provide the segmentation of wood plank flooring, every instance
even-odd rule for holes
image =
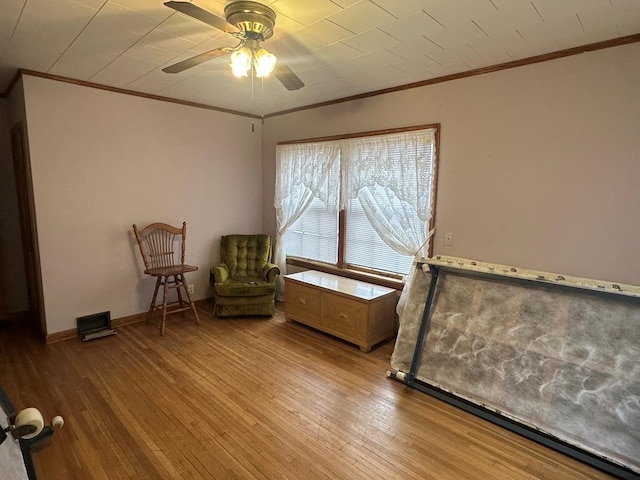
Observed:
[[[196,326],[190,315],[169,317],[165,336],[160,338],[156,325],[135,324],[120,328],[115,336],[84,343],[76,339],[46,346],[7,324],[0,324],[0,382],[17,407],[37,406],[48,420],[60,413],[67,423],[34,456],[39,480],[190,479],[529,479],[606,479],[610,476],[385,377],[393,344],[391,340],[366,355],[354,346],[298,324],[285,322],[280,310],[273,319],[215,319],[201,309],[202,326]]]

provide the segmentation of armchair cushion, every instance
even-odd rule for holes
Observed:
[[[275,293],[275,284],[260,279],[244,281],[237,279],[230,279],[222,283],[215,284],[214,291],[216,295],[237,297],[272,295]]]
[[[262,271],[266,264],[270,262],[271,250],[271,238],[267,235],[230,235],[222,237],[221,254],[221,263],[226,264],[231,278],[254,277],[262,276]]]

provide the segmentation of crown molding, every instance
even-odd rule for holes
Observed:
[[[244,112],[217,107],[200,103],[183,100],[157,95],[139,92],[131,90],[99,84],[62,76],[25,69],[20,69],[17,76],[25,75],[43,78],[66,83],[117,93],[182,105],[210,110],[257,119],[262,117],[257,115]],[[8,91],[10,94],[10,89],[16,84],[13,80]]]
[[[281,111],[265,115],[264,119],[268,118],[315,108],[333,105],[376,96],[455,80],[524,66],[576,55],[633,43],[640,42],[640,33],[627,36],[580,46],[503,63],[430,79],[355,95]]]
[[[217,107],[209,105],[123,89],[52,74],[25,69],[20,69],[14,77],[5,91],[0,94],[0,98],[7,98],[22,75],[28,75],[123,94],[210,110],[257,119],[264,118],[264,119],[301,111],[353,101],[376,96],[470,77],[553,60],[628,44],[640,42],[640,33],[566,49],[467,71],[364,93],[323,102],[316,103],[259,116],[254,114]]]

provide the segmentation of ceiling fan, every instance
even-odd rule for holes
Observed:
[[[169,66],[162,69],[165,73],[177,73],[228,53],[231,53],[231,66],[235,76],[245,76],[249,73],[255,72],[256,76],[260,77],[268,75],[272,71],[278,80],[289,90],[297,90],[303,87],[304,83],[288,66],[281,62],[276,62],[276,57],[261,47],[261,43],[272,36],[276,15],[272,9],[260,3],[252,1],[236,1],[228,4],[224,9],[225,19],[217,16],[189,2],[179,1],[167,1],[164,5],[216,28],[238,39],[240,43],[234,47],[220,47],[187,59]]]

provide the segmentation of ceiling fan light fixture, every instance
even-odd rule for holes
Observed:
[[[273,35],[273,30],[275,25],[276,15],[272,9],[258,2],[252,1],[233,1],[224,8],[226,20],[228,23],[235,26],[242,32],[249,35],[244,38],[254,38],[261,41],[268,39]]]
[[[252,55],[252,51],[247,47],[243,47],[231,53],[230,61],[231,60],[230,64],[233,74],[237,77],[246,77],[251,68]]]
[[[260,78],[268,76],[274,69],[277,59],[275,55],[262,48],[255,52],[254,58],[254,62],[256,74],[257,77]]]
[[[178,12],[207,24],[237,39],[240,43],[235,47],[221,47],[199,54],[163,68],[162,71],[170,74],[178,73],[231,52],[230,66],[234,75],[240,77],[254,76],[260,78],[267,76],[273,72],[278,81],[288,90],[298,90],[304,86],[303,81],[286,65],[279,61],[276,69],[277,57],[261,47],[261,43],[272,37],[277,13],[270,8],[257,1],[247,1],[239,0],[229,1],[224,9],[225,15],[224,19],[195,5],[191,1],[177,0],[168,0],[164,5]]]

